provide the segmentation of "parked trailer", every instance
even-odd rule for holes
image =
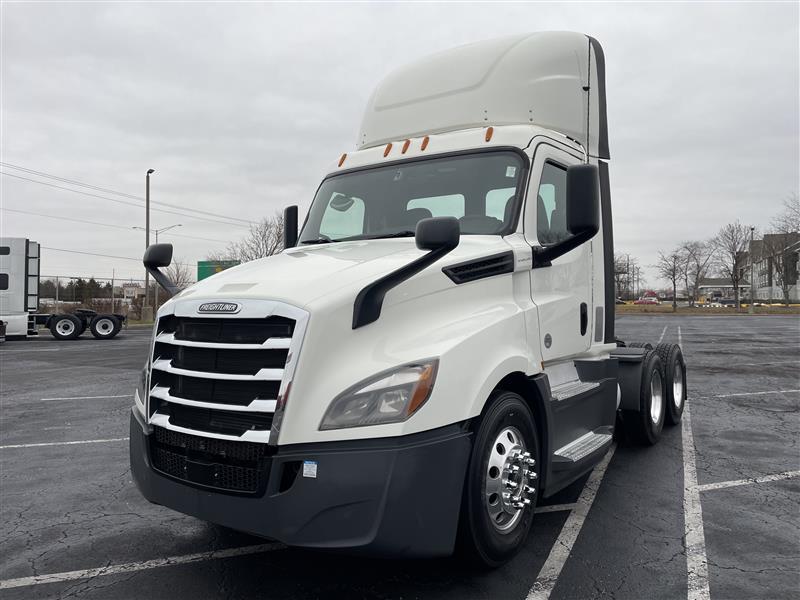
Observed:
[[[130,417],[130,456],[134,481],[149,501],[228,527],[297,546],[392,556],[442,556],[459,550],[479,564],[497,567],[523,546],[540,499],[551,496],[592,469],[608,451],[618,424],[641,444],[656,444],[664,426],[679,423],[686,396],[685,364],[678,345],[618,344],[614,330],[615,309],[604,60],[599,42],[582,34],[562,32],[522,35],[470,45],[429,57],[389,75],[370,97],[355,150],[340,155],[321,182],[298,239],[296,206],[285,210],[286,236],[282,253],[226,270],[172,297],[160,310]],[[172,245],[157,244],[147,249],[143,263],[162,286],[176,288],[161,269],[171,263]]]
[[[0,319],[5,325],[5,337],[25,338],[38,336],[40,326],[48,327],[53,337],[59,340],[74,340],[88,329],[96,339],[111,339],[119,333],[127,317],[121,314],[105,314],[87,309],[78,309],[69,314],[37,313],[39,300],[40,254],[41,247],[37,242],[22,238],[0,238]]]

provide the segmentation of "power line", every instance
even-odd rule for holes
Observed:
[[[52,179],[73,185],[137,200],[141,202],[145,202],[144,198],[131,194],[97,186],[75,180],[72,180],[48,173],[16,165],[10,163],[0,162],[0,165],[17,170],[38,176]],[[191,210],[206,215],[234,221],[237,221],[251,225],[256,223],[252,221],[197,209],[158,201],[151,201],[151,204],[155,204],[181,210]]]
[[[10,212],[24,214],[34,216],[75,222],[121,229],[131,231],[132,227],[99,222],[60,216],[38,213],[16,209],[12,209],[0,207],[0,211]],[[172,235],[176,237],[223,243],[229,243],[229,240],[221,240],[168,232],[161,235]]]
[[[99,257],[110,258],[140,262],[141,259],[96,253],[57,248],[42,246],[40,247],[47,250],[69,253],[86,255]],[[183,263],[175,262],[172,264],[177,264],[185,266],[195,266],[197,263]]]
[[[137,208],[142,208],[142,206],[134,203],[77,190],[66,187],[21,176],[5,172],[0,172],[0,175],[4,175],[31,182],[83,195],[101,199],[125,205],[133,206]],[[248,228],[248,225],[223,221],[216,219],[206,218],[165,209],[161,208],[151,208],[151,210],[159,212],[172,214],[194,219],[244,228]]]

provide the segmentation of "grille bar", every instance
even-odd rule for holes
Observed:
[[[246,405],[242,405],[195,400],[172,395],[169,388],[156,385],[150,392],[151,398],[157,398],[163,401],[191,406],[221,410],[248,412],[274,413],[277,403],[276,399],[255,399]]]
[[[231,343],[213,342],[195,341],[176,338],[174,333],[160,332],[154,340],[158,343],[162,343],[181,346],[206,348],[221,349],[248,350],[275,349],[288,349],[291,343],[291,338],[284,338],[272,337],[268,338],[262,343]]]
[[[260,369],[255,375],[222,373],[199,371],[179,368],[172,365],[172,360],[162,359],[155,359],[151,368],[158,370],[177,375],[182,375],[206,379],[217,379],[237,381],[279,381],[283,378],[284,369]]]
[[[234,435],[215,432],[206,432],[202,430],[185,427],[171,423],[169,415],[157,412],[151,416],[150,422],[152,425],[178,432],[194,436],[201,435],[213,435],[214,438],[231,441],[251,442],[262,443],[268,443],[270,438],[270,430],[261,431],[253,430],[249,430],[240,435]]]

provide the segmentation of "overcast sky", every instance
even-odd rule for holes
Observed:
[[[737,219],[764,229],[784,198],[800,188],[798,4],[423,4],[146,4],[130,3],[2,4],[2,162],[143,197],[146,169],[154,168],[151,200],[252,221],[294,202],[306,208],[325,170],[342,152],[353,150],[362,109],[375,83],[392,69],[418,57],[457,45],[518,32],[564,29],[585,32],[600,40],[606,55],[612,194],[617,252],[630,252],[646,266],[655,262],[658,249],[667,250],[684,240],[709,238],[722,225]],[[144,224],[144,211],[137,200],[76,187],[3,165],[3,172],[133,203],[125,205],[1,175],[1,235],[34,238],[45,247],[141,258],[145,234],[130,227]],[[175,245],[175,256],[191,264],[246,232],[243,227],[153,211],[152,227],[184,224],[172,232],[208,240],[162,235]],[[136,260],[108,259],[44,249],[42,267],[44,275],[143,276]],[[114,227],[64,221],[57,216],[103,223]],[[53,218],[25,215],[11,210],[48,214]]]

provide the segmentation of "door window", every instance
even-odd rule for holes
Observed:
[[[537,237],[540,243],[544,245],[554,244],[570,236],[566,225],[566,169],[546,161],[543,168],[537,198]]]

